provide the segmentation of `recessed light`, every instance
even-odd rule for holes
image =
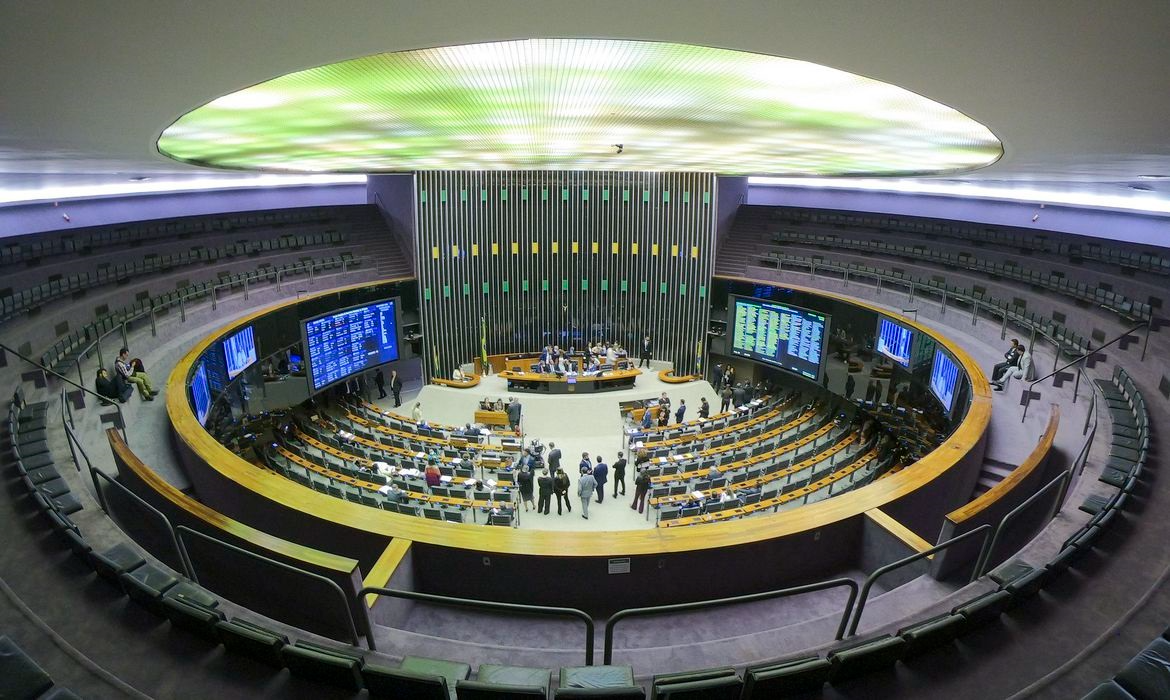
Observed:
[[[1170,175],[1164,174],[1147,174],[1143,175],[1139,175],[1137,179],[1142,180],[1159,180],[1170,179]]]
[[[143,182],[151,180],[152,178],[148,176],[136,176],[128,179],[134,182]]]

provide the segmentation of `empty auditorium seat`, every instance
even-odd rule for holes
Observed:
[[[0,637],[0,698],[36,698],[53,686],[52,678],[30,658],[8,637]]]
[[[283,646],[280,653],[282,661],[293,675],[320,682],[356,691],[362,688],[362,678],[360,674],[362,663],[361,657],[343,650],[327,647],[302,640],[298,640],[295,644]]]
[[[234,617],[231,621],[224,620],[217,622],[215,626],[219,640],[228,651],[246,656],[278,668],[284,665],[280,650],[290,642],[284,635],[267,629],[249,621]]]
[[[547,698],[551,679],[551,670],[544,668],[521,667],[484,664],[479,666],[475,680],[460,680],[456,682],[456,693],[458,700],[507,700],[529,698]]]
[[[661,699],[688,700],[739,700],[743,687],[743,682],[731,667],[658,675],[653,677],[651,689],[651,700]]]
[[[629,666],[600,665],[596,666],[562,667],[559,676],[559,688],[616,688],[634,686],[633,668]]]
[[[829,678],[830,683],[835,684],[848,681],[864,674],[891,667],[902,655],[907,645],[906,641],[900,637],[885,635],[873,639],[865,640],[856,644],[829,652],[828,659],[832,666]]]
[[[126,543],[120,543],[103,552],[89,552],[90,564],[98,574],[116,584],[121,585],[119,577],[123,573],[134,569],[145,564],[145,560],[136,550]]]
[[[952,642],[963,632],[966,626],[966,619],[960,614],[950,614],[942,615],[910,625],[899,630],[897,634],[906,642],[903,658],[908,659]]]
[[[818,692],[827,681],[832,667],[829,661],[818,656],[811,656],[787,660],[770,664],[745,668],[743,696],[745,700],[760,700],[797,694]]]
[[[1116,675],[1114,681],[1139,700],[1153,700],[1170,697],[1170,642],[1160,637],[1154,640],[1124,666]]]

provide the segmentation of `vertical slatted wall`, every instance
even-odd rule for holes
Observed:
[[[575,348],[597,337],[618,341],[633,351],[643,333],[653,336],[656,360],[670,360],[681,374],[695,371],[704,353],[714,249],[716,177],[708,173],[493,171],[438,171],[420,173],[416,180],[418,270],[426,365],[431,373],[449,377],[454,367],[480,355],[481,316],[485,320],[487,354],[537,350],[547,342]]]

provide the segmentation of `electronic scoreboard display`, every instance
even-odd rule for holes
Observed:
[[[375,366],[399,359],[399,344],[395,300],[385,300],[320,316],[304,322],[304,339],[308,360],[308,371],[313,392]]]
[[[771,301],[733,296],[731,300],[734,321],[731,351],[733,355],[760,361],[786,370],[812,380],[820,379],[828,334],[829,317],[822,313]]]

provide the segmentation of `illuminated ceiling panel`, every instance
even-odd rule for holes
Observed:
[[[953,109],[896,86],[808,62],[758,54],[682,44],[614,40],[536,39],[378,54],[285,75],[224,96],[185,114],[164,131],[157,144],[161,153],[177,160],[220,168],[304,172],[383,172],[450,169],[491,169],[705,171],[729,174],[902,176],[966,171],[991,164],[1003,154],[1000,142],[987,128]]]

